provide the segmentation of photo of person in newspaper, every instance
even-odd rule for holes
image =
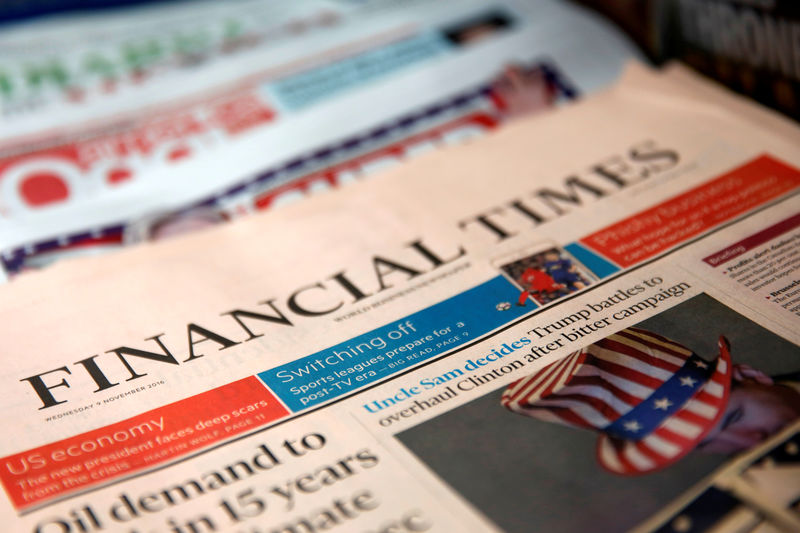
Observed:
[[[565,250],[549,246],[544,249],[532,250],[524,250],[498,260],[495,264],[513,284],[519,288],[521,292],[516,304],[524,307],[530,298],[542,305],[584,288],[590,284],[588,274],[578,268],[577,261],[570,256]]]
[[[707,360],[681,344],[651,331],[637,328],[627,328],[577,351],[506,388],[500,402],[513,412],[539,419],[598,432],[597,459],[602,467],[616,474],[631,475],[645,474],[668,466],[693,450],[731,454],[745,451],[763,441],[800,416],[800,395],[796,373],[786,385],[747,365],[733,364],[728,340],[723,335],[718,339],[719,352],[714,360]]]
[[[588,531],[629,531],[690,532],[711,531],[732,513],[771,523],[781,512],[785,523],[800,523],[800,449],[796,444],[800,430],[800,358],[795,344],[744,316],[706,294],[699,294],[647,319],[581,346],[578,341],[570,354],[534,371],[522,372],[517,379],[449,411],[398,434],[398,439],[420,460],[502,530],[508,532],[555,531],[573,533]],[[768,502],[748,497],[756,485],[760,493],[777,495]]]

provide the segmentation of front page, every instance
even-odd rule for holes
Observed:
[[[0,314],[6,346],[2,449],[3,518],[17,530],[42,532],[137,531],[167,532],[468,531],[702,530],[771,527],[797,529],[797,500],[798,243],[799,131],[783,120],[695,79],[681,69],[655,74],[635,66],[615,89],[533,120],[520,120],[466,145],[445,148],[352,188],[174,241],[150,244],[109,256],[63,263],[4,286]]]

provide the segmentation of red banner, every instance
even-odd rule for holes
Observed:
[[[585,237],[580,242],[623,267],[631,266],[647,259],[754,208],[764,204],[800,186],[800,171],[765,154],[734,170],[658,205]]]
[[[249,431],[286,416],[288,412],[255,376],[244,379],[95,430],[0,459],[0,480],[15,507],[19,509],[34,505],[86,487],[106,482],[185,455],[219,441]]]

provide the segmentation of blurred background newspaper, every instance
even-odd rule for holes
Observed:
[[[243,0],[235,2],[172,2],[49,15],[6,26],[0,36],[0,243],[3,270],[11,275],[66,257],[104,252],[128,244],[197,229],[283,204],[366,177],[417,154],[479,136],[517,115],[541,111],[603,87],[617,78],[625,61],[641,55],[630,41],[608,22],[580,7],[556,0],[435,2],[430,0],[388,1],[310,0],[296,3]],[[187,179],[171,179],[170,168],[203,157],[206,171]]]

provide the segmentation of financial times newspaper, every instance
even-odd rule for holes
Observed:
[[[170,532],[473,531],[797,531],[800,488],[798,402],[800,283],[798,276],[800,129],[676,68],[658,74],[633,66],[616,88],[539,117],[523,119],[467,144],[439,150],[356,186],[178,239],[135,247],[113,255],[62,262],[1,287],[0,314],[4,351],[0,474],[3,522],[9,530],[43,533],[122,531]]]

